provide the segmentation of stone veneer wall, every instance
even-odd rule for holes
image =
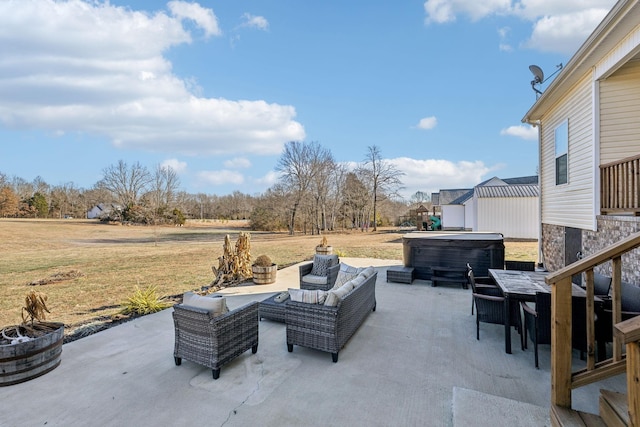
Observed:
[[[561,226],[546,224],[542,224],[542,250],[544,261],[544,267],[549,271],[556,271],[565,266],[564,258],[564,231],[565,227]]]
[[[640,217],[624,216],[597,216],[597,231],[582,230],[582,251],[585,257],[618,242],[632,234],[640,231]],[[542,224],[542,248],[546,270],[555,271],[565,266],[564,261],[564,226]],[[636,249],[622,256],[622,280],[631,283],[640,284],[640,249]],[[612,271],[611,263],[607,262],[597,267],[596,271],[610,276]]]

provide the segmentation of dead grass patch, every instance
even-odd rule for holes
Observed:
[[[89,325],[97,319],[117,319],[122,303],[138,289],[155,287],[159,296],[175,299],[188,290],[198,290],[215,280],[210,266],[218,266],[218,259],[223,253],[224,235],[229,234],[232,242],[237,240],[240,231],[246,231],[246,223],[211,221],[188,222],[185,227],[156,227],[111,225],[89,220],[28,220],[0,219],[3,254],[0,260],[0,326],[20,323],[20,311],[30,284],[45,281],[51,284],[42,289],[48,296],[47,306],[52,313],[48,316],[51,320],[65,323],[70,332],[82,325]],[[397,260],[402,263],[402,236],[407,230],[391,228],[373,232],[348,231],[328,234],[328,244],[345,257],[362,257]],[[312,258],[319,240],[318,235],[301,235],[289,236],[286,232],[276,233],[251,232],[251,253],[253,258],[266,253],[281,268]],[[506,258],[517,260],[537,260],[537,242],[505,242]]]

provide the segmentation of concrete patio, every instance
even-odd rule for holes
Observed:
[[[220,378],[214,381],[210,370],[185,360],[181,366],[175,366],[173,358],[174,331],[170,308],[64,345],[61,365],[50,373],[25,383],[0,388],[2,408],[1,426],[194,426],[329,426],[540,426],[549,425],[548,411],[550,398],[549,346],[540,346],[540,370],[534,368],[532,344],[527,351],[521,352],[517,333],[513,332],[514,351],[511,355],[504,353],[504,330],[502,326],[481,324],[480,341],[475,338],[475,317],[470,314],[471,291],[451,286],[431,287],[429,281],[415,280],[412,285],[386,282],[386,267],[402,264],[394,260],[342,258],[343,262],[357,266],[375,265],[378,269],[376,288],[377,306],[341,352],[338,363],[332,363],[330,354],[299,347],[287,353],[284,324],[265,320],[259,323],[259,347],[256,355],[249,351],[222,367]],[[231,309],[253,300],[261,300],[279,291],[298,286],[298,265],[278,271],[278,281],[271,285],[233,287],[224,290]],[[574,391],[573,408],[598,413],[598,389],[603,388],[626,392],[625,376],[618,377]],[[574,367],[581,364],[575,352]]]

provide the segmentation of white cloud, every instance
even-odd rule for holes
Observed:
[[[276,171],[270,171],[262,177],[255,179],[256,184],[264,186],[266,188],[270,187],[277,183],[281,176],[281,173]]]
[[[268,30],[269,26],[267,19],[262,16],[256,16],[248,13],[244,13],[242,17],[243,21],[242,27],[254,28],[265,31]]]
[[[244,176],[240,173],[234,171],[224,170],[218,170],[216,171],[202,171],[198,173],[198,177],[201,183],[212,185],[224,185],[228,184],[237,185],[241,185],[244,181]]]
[[[227,160],[224,163],[224,167],[228,169],[243,169],[250,168],[252,164],[251,165],[251,161],[245,158],[238,157],[233,159]]]
[[[542,51],[570,54],[574,53],[614,5],[617,0],[568,0],[564,1],[550,0],[501,0],[476,1],[458,0],[428,0],[424,2],[425,18],[425,24],[434,23],[438,24],[454,22],[459,15],[468,16],[473,22],[491,16],[512,16],[527,20],[533,23],[533,31],[530,37],[522,46]],[[499,49],[508,52],[512,45],[501,38]]]
[[[526,41],[525,46],[534,49],[545,52],[568,53],[574,53],[589,36],[595,28],[602,21],[608,10],[600,9],[589,9],[583,11],[553,16],[547,16],[540,19],[536,22],[530,39]]]
[[[305,139],[304,127],[295,120],[296,112],[292,106],[269,103],[263,100],[233,100],[200,97],[197,83],[190,78],[184,80],[172,74],[172,65],[162,54],[172,47],[192,41],[191,34],[182,24],[182,19],[188,17],[208,35],[220,34],[214,12],[194,4],[170,1],[169,6],[174,16],[161,12],[149,14],[105,3],[8,0],[0,2],[0,45],[4,46],[0,64],[0,123],[10,129],[35,129],[53,133],[85,133],[108,139],[118,147],[177,153],[185,155],[278,154],[287,141]]]
[[[405,174],[402,178],[403,184],[405,188],[402,191],[403,196],[408,199],[413,194],[417,191],[421,191],[429,193],[436,192],[441,189],[470,188],[481,182],[488,173],[496,168],[487,167],[482,161],[464,161],[454,162],[446,160],[434,159],[427,159],[421,160],[403,157],[389,160],[397,169]]]
[[[479,1],[457,0],[427,0],[424,4],[424,9],[426,14],[425,23],[444,23],[456,21],[456,15],[461,14],[468,15],[472,20],[476,21],[490,15],[507,13],[511,8],[511,0],[489,0]]]
[[[196,25],[203,29],[207,37],[214,35],[221,35],[222,33],[219,27],[217,18],[212,10],[201,7],[199,4],[180,1],[170,1],[167,5],[174,16],[181,19],[184,18],[190,19],[196,23]]]
[[[514,49],[513,48],[508,41],[508,40],[511,30],[509,27],[503,27],[498,29],[498,33],[500,41],[499,46],[499,50],[502,51],[506,52],[510,52]]]
[[[437,124],[437,119],[434,115],[430,117],[426,117],[421,119],[416,127],[420,129],[429,130],[435,128]]]
[[[538,136],[538,129],[532,126],[528,125],[515,125],[501,130],[500,133],[501,135],[514,136],[522,139],[529,140],[537,140]]]
[[[168,159],[164,161],[161,163],[161,167],[169,167],[178,174],[180,174],[187,170],[187,163],[174,158],[172,159]]]

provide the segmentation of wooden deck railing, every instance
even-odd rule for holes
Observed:
[[[627,372],[627,396],[629,420],[631,426],[640,426],[640,324],[640,315],[622,322],[615,326],[615,334],[626,346]]]
[[[640,155],[626,158],[619,161],[601,165],[600,168],[601,208],[600,210],[603,215],[620,212],[621,213],[632,213],[636,215],[640,215]]]
[[[601,264],[612,261],[612,271],[611,300],[613,315],[612,326],[621,322],[621,302],[620,293],[621,287],[622,255],[640,246],[640,233],[636,233],[609,247],[548,275],[545,280],[551,286],[552,302],[551,380],[551,404],[571,408],[571,390],[626,372],[626,361],[622,354],[623,342],[622,337],[613,330],[613,357],[598,363],[595,358],[595,330],[593,268]],[[572,364],[572,275],[584,273],[586,277],[587,309],[587,359],[586,368],[573,372]],[[640,387],[640,383],[636,383],[634,387]],[[636,389],[636,397],[640,394]]]

